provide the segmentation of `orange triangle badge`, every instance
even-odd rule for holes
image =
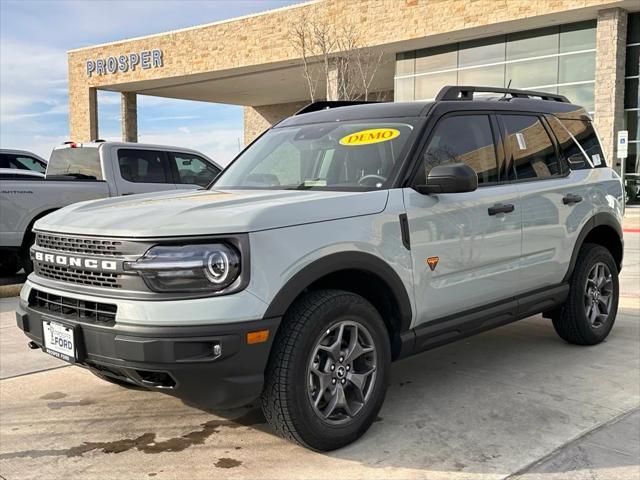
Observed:
[[[431,271],[434,271],[439,261],[439,257],[435,256],[433,257],[428,257],[426,261]]]

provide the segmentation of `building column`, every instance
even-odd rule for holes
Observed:
[[[598,11],[596,42],[595,102],[595,123],[601,139],[605,157],[610,165],[620,174],[620,164],[616,157],[615,151],[617,132],[623,129],[624,121],[624,98],[626,43],[627,25],[627,12],[619,8]]]
[[[135,92],[121,92],[121,116],[122,138],[122,142],[138,142],[137,110],[137,96]]]
[[[244,145],[248,145],[264,131],[276,123],[298,111],[311,102],[309,101],[296,102],[258,106],[244,106]],[[241,139],[238,139],[239,144]]]
[[[77,142],[86,142],[94,140],[98,138],[98,113],[97,88],[76,87],[70,84],[69,95],[69,118],[70,136],[69,140]]]
[[[338,57],[337,59],[333,60],[328,72],[328,75],[326,89],[326,101],[335,101],[344,100],[345,94],[347,90],[345,83],[347,80],[345,77],[345,72],[346,68],[340,63],[346,61]]]

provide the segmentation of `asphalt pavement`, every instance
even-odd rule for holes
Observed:
[[[377,478],[565,480],[586,479],[640,479],[640,209],[625,222],[625,258],[621,281],[621,302],[616,324],[607,341],[595,347],[570,346],[558,338],[548,320],[536,316],[393,364],[388,396],[376,422],[362,439],[345,448],[326,454],[311,452],[275,437],[267,426],[257,404],[227,412],[203,412],[159,393],[125,389],[99,380],[86,370],[69,366],[38,351],[30,351],[12,316],[17,299],[0,299],[0,474],[5,480],[55,478],[74,479],[329,478],[368,479]]]

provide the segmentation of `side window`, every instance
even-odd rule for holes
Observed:
[[[563,153],[569,164],[572,170],[592,168],[590,164],[584,161],[584,156],[580,146],[581,146],[594,168],[607,166],[597,135],[590,121],[586,120],[568,119],[559,119],[553,116],[549,116],[549,122],[555,135],[558,139],[560,144],[563,148]],[[580,145],[576,145],[577,141]],[[565,143],[567,146],[565,151]]]
[[[450,163],[465,163],[476,171],[479,185],[498,182],[500,179],[495,147],[489,117],[485,115],[465,115],[446,117],[437,124],[423,157],[423,166],[416,181],[424,183],[429,171],[435,166]]]
[[[31,157],[17,155],[15,158],[16,162],[19,164],[17,168],[25,169],[41,173],[45,173],[46,167],[42,162]]]
[[[41,164],[43,163],[33,158],[21,155],[9,154],[0,154],[0,168],[6,168],[35,171],[41,173],[45,173],[46,166]]]
[[[118,161],[120,173],[123,179],[135,183],[172,183],[165,152],[159,151],[132,149],[118,149]]]
[[[501,115],[507,135],[507,143],[510,149],[517,179],[541,179],[550,178],[561,174],[555,148],[546,130],[538,117],[526,115]]]
[[[172,156],[177,169],[178,175],[177,183],[184,184],[194,184],[202,186],[208,185],[220,173],[220,169],[217,168],[198,156],[186,153],[173,153]]]

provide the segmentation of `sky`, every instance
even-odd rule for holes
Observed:
[[[198,25],[300,3],[300,0],[11,0],[0,0],[0,148],[26,149],[48,158],[53,146],[69,140],[68,117],[67,50]],[[243,138],[242,107],[147,96],[138,96],[138,129],[140,142],[168,144],[192,148],[203,152],[224,165],[237,154]],[[120,93],[98,91],[99,137],[106,140],[120,140]]]

